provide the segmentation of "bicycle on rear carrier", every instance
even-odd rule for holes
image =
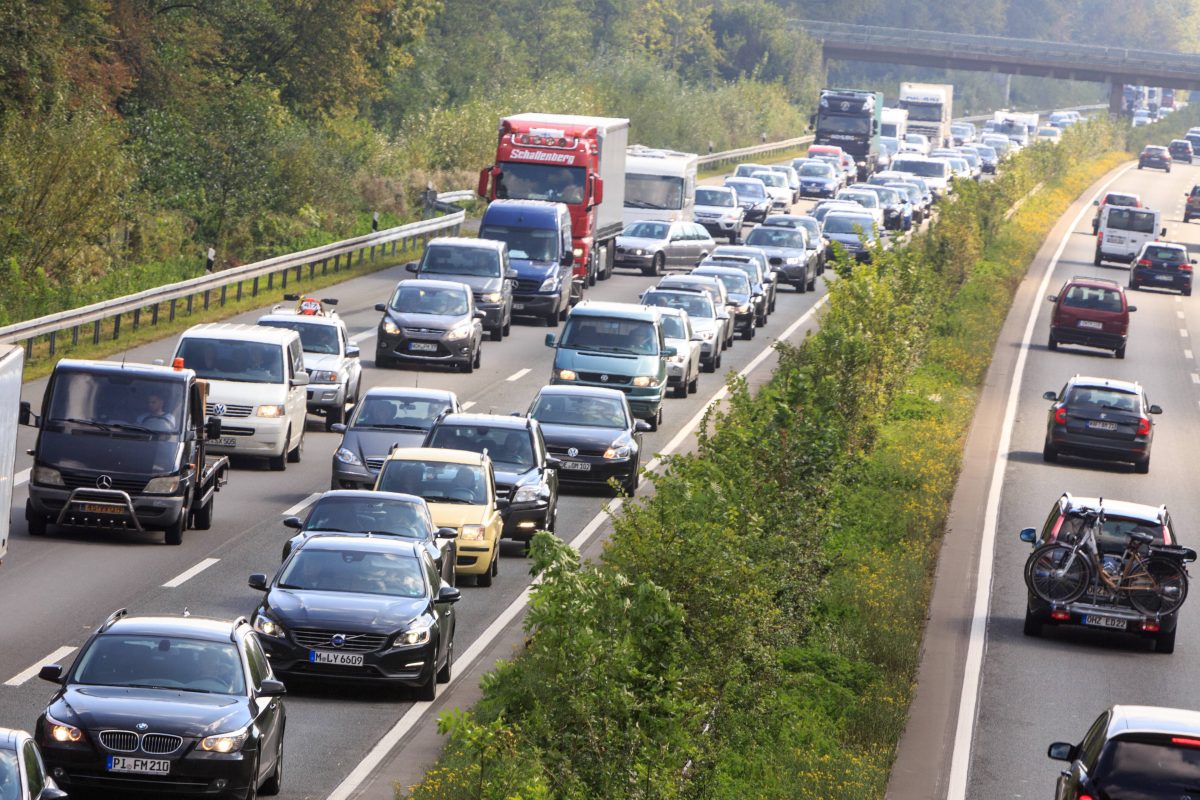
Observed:
[[[1182,563],[1191,551],[1187,549],[1153,544],[1154,538],[1150,534],[1136,530],[1129,532],[1124,551],[1118,556],[1100,554],[1098,537],[1104,526],[1103,509],[1082,508],[1069,515],[1083,521],[1076,534],[1062,533],[1058,540],[1038,546],[1026,561],[1025,582],[1030,591],[1040,599],[1055,606],[1064,606],[1077,600],[1090,591],[1095,592],[1103,589],[1126,598],[1133,608],[1145,615],[1162,616],[1176,611],[1186,599],[1189,579]]]

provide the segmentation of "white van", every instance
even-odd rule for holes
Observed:
[[[946,160],[930,158],[925,156],[903,154],[893,158],[889,171],[910,174],[923,179],[934,194],[939,197],[944,195],[950,190],[950,179],[954,176],[950,165]]]
[[[1166,228],[1162,226],[1161,212],[1153,209],[1110,205],[1104,205],[1101,210],[1097,231],[1097,244],[1093,263],[1099,267],[1104,261],[1126,263],[1131,263],[1145,243],[1166,235]]]
[[[308,375],[305,370],[300,336],[296,331],[262,326],[225,323],[197,324],[183,333],[174,356],[210,383],[205,413],[222,419],[221,437],[208,445],[211,452],[268,457],[272,470],[285,470],[287,462],[297,463],[301,459],[306,416]]]

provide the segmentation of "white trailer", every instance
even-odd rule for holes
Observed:
[[[885,107],[882,111],[881,135],[887,137],[893,137],[903,141],[908,129],[908,110],[901,108],[893,108]]]
[[[948,84],[936,84],[902,83],[897,104],[908,112],[908,132],[926,135],[934,147],[945,147],[952,143],[950,127],[953,115],[953,86]]]
[[[625,226],[640,220],[694,221],[695,192],[699,158],[697,154],[632,145],[626,149],[623,222]]]
[[[14,477],[18,419],[21,396],[23,363],[23,350],[20,346],[0,345],[0,560],[7,554]]]

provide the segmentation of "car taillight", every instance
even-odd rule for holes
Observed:
[[[1104,233],[1102,231],[1097,233],[1097,239],[1098,243],[1102,242],[1104,237]]]
[[[1178,270],[1183,271],[1193,271],[1190,263],[1181,263],[1177,265]]]
[[[1200,747],[1200,739],[1184,737],[1171,737],[1171,743],[1174,744],[1192,747]]]
[[[1138,266],[1149,267],[1153,266],[1152,260],[1147,259],[1140,259],[1137,263]]]
[[[1093,796],[1086,794],[1082,794],[1078,796],[1078,800],[1094,800]]]
[[[1056,424],[1065,425],[1067,422],[1067,406],[1061,406],[1055,412],[1054,417]]]
[[[1151,423],[1149,417],[1141,417],[1136,435],[1143,436],[1149,435]]]

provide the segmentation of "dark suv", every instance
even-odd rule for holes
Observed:
[[[1111,379],[1074,376],[1059,392],[1049,391],[1042,396],[1053,403],[1049,411],[1042,459],[1048,462],[1055,462],[1060,454],[1065,454],[1133,463],[1137,472],[1146,474],[1149,470],[1154,427],[1151,416],[1163,413],[1159,406],[1150,404],[1142,387],[1136,383]]]
[[[1060,293],[1046,298],[1055,305],[1051,315],[1048,348],[1052,351],[1057,350],[1059,344],[1072,344],[1113,350],[1118,359],[1124,359],[1128,337],[1129,313],[1136,311],[1136,307],[1128,305],[1123,288],[1115,281],[1076,275],[1064,283]]]
[[[473,292],[475,307],[484,313],[484,326],[489,332],[492,340],[499,341],[510,332],[513,313],[513,292],[519,273],[511,267],[507,246],[503,241],[454,237],[444,237],[433,240],[426,245],[421,261],[406,263],[406,269],[421,278],[440,279],[468,284]]]
[[[1192,144],[1186,139],[1175,139],[1170,142],[1168,146],[1168,151],[1174,161],[1182,162],[1188,164],[1192,163],[1194,153]]]
[[[56,664],[42,666],[38,677],[60,685],[37,722],[35,737],[57,782],[71,793],[95,789],[158,796],[185,794],[239,798],[280,793],[285,723],[284,684],[276,679],[257,635],[244,618],[229,621],[198,617],[128,617],[123,609],[112,614],[86,642],[68,671]]]
[[[1186,203],[1183,214],[1183,220],[1185,223],[1190,222],[1193,217],[1200,217],[1200,184],[1196,184],[1186,196]]]
[[[1149,168],[1162,169],[1166,172],[1170,173],[1172,159],[1171,155],[1166,147],[1161,146],[1147,145],[1142,151],[1139,156],[1138,165],[1138,169]]]
[[[1190,296],[1192,292],[1194,260],[1190,259],[1187,246],[1182,244],[1157,242],[1147,242],[1142,248],[1130,270],[1129,288],[1138,289],[1145,285],[1157,288],[1165,288],[1176,289],[1186,296]]]
[[[1145,798],[1149,800],[1185,800],[1196,795],[1200,780],[1200,712],[1162,707],[1115,705],[1106,710],[1091,726],[1079,744],[1056,742],[1049,746],[1047,756],[1053,760],[1069,762],[1070,767],[1062,772],[1056,783],[1055,799],[1060,800],[1081,800],[1093,798]]]
[[[472,290],[463,282],[418,279],[399,282],[388,304],[375,304],[375,310],[384,313],[377,330],[376,367],[388,367],[403,363],[444,364],[468,373],[480,366],[483,334],[482,320],[486,315],[484,311],[476,309]]]
[[[496,497],[509,500],[502,512],[504,521],[502,537],[528,542],[537,530],[554,531],[557,517],[559,459],[548,454],[538,420],[519,416],[458,413],[445,415],[433,425],[426,437],[423,447],[446,448],[488,454],[494,466]]]

